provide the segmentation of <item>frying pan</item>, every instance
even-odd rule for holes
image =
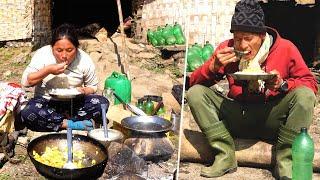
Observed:
[[[73,151],[81,150],[85,153],[86,157],[83,161],[85,168],[70,169],[58,168],[46,165],[34,159],[33,152],[34,151],[41,155],[45,150],[46,147],[58,147],[58,149],[63,149],[66,147],[67,137],[66,133],[54,133],[41,136],[34,139],[28,144],[27,151],[30,158],[39,173],[48,178],[59,179],[96,179],[102,175],[108,159],[107,152],[106,148],[100,143],[96,140],[92,138],[86,136],[80,135],[73,135]],[[91,162],[94,158],[96,164],[92,166]]]
[[[137,132],[144,133],[163,133],[172,130],[172,123],[169,121],[163,118],[156,116],[130,116],[132,117],[127,117],[123,119],[122,118],[121,124],[126,128]]]

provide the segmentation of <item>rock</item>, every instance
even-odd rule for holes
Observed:
[[[166,109],[168,110],[167,111],[171,110],[171,109],[175,111],[176,112],[180,112],[181,108],[180,104],[177,101],[171,93],[162,93],[163,102],[165,106],[166,107],[170,107]]]
[[[129,41],[127,41],[126,45],[128,49],[134,53],[140,53],[138,52],[146,51],[146,48],[142,47],[138,44],[134,44]]]
[[[147,164],[144,160],[139,157],[128,147],[126,145],[115,142],[111,142],[109,147],[108,148],[108,159],[109,157],[104,173],[102,177],[105,178],[110,178],[114,176],[116,176],[120,174],[126,174],[130,173],[135,174],[141,174],[147,170]]]
[[[95,35],[95,36],[99,42],[104,42],[102,43],[107,42],[108,38],[108,33],[106,29],[105,28],[101,28]]]
[[[18,144],[22,144],[21,145],[27,146],[30,140],[30,138],[26,136],[19,136],[18,139]]]
[[[102,57],[102,53],[96,52],[92,52],[91,51],[90,56],[94,62],[99,62],[100,61]]]
[[[12,71],[8,70],[4,72],[3,75],[4,77],[8,77],[12,75]]]
[[[147,52],[139,52],[141,53],[136,53],[138,54],[134,53],[130,54],[131,57],[135,58],[148,59],[152,59],[156,57],[157,55],[158,54]]]
[[[80,49],[81,49],[86,52],[90,54],[92,52],[103,52],[103,48],[99,42],[95,39],[88,39],[86,40],[80,40]]]
[[[151,137],[147,136],[145,137],[138,137],[136,138],[134,137],[126,139],[124,143],[125,144],[131,149],[140,157],[141,157],[145,160],[149,160],[154,162],[158,162],[161,160],[169,160],[172,155],[174,151],[174,147],[170,140],[164,136],[165,137]]]

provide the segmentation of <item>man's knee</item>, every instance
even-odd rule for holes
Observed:
[[[200,85],[195,85],[191,87],[188,91],[186,95],[187,95],[188,104],[199,104],[197,103],[201,102],[202,97],[205,92],[205,88],[207,88],[207,87]]]
[[[295,99],[295,105],[301,106],[302,108],[307,110],[309,109],[313,109],[315,105],[316,101],[316,97],[313,91],[309,88],[302,86],[303,87],[299,87],[294,90],[293,91]]]

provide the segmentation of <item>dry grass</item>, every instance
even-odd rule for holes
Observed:
[[[3,47],[1,48],[0,49],[0,77],[2,81],[8,81],[13,82],[20,83],[21,76],[23,72],[23,71],[30,61],[31,60],[31,56],[30,55],[32,47],[27,47],[9,48]]]

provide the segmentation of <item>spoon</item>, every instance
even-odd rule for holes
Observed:
[[[127,103],[118,95],[114,92],[113,93],[113,94],[120,102],[126,106],[126,109],[127,107],[130,111],[139,116],[147,116],[146,113],[137,107],[133,105],[131,105]]]
[[[107,138],[108,138],[108,129],[106,119],[106,113],[107,105],[105,104],[101,104],[102,113],[102,117],[104,132],[104,137]]]
[[[241,51],[234,49],[233,51],[235,52],[236,56],[240,56],[241,57],[248,54],[250,51]]]
[[[68,169],[75,169],[76,167],[73,163],[73,156],[72,149],[73,151],[72,144],[72,130],[71,128],[67,128],[67,142],[68,154],[68,158],[67,163],[64,164],[63,168]]]

